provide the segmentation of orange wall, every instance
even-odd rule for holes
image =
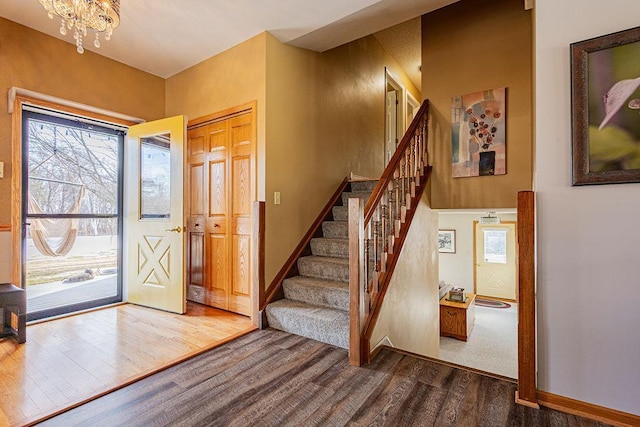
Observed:
[[[517,191],[532,189],[532,24],[531,11],[525,11],[522,0],[464,0],[422,16],[422,96],[431,101],[431,125],[432,129],[431,148],[433,170],[431,188],[432,208],[483,208],[516,207]],[[451,161],[451,97],[507,86],[506,159],[507,175],[479,177],[452,178]]]
[[[257,101],[257,181],[258,179],[257,200],[264,200],[264,181],[265,119],[266,109],[265,96],[266,74],[266,33],[262,33],[217,55],[207,59],[171,77],[166,80],[166,114],[170,116],[184,114],[191,120],[198,118],[253,101]]]
[[[267,40],[266,107],[266,238],[266,282],[269,284],[341,181],[351,172],[362,176],[379,177],[384,169],[384,136],[385,68],[389,69],[418,100],[420,95],[400,67],[372,35],[322,53],[318,53],[282,44],[269,34]],[[274,205],[274,192],[281,192],[281,205]]]
[[[0,103],[0,161],[5,162],[4,177],[0,179],[0,200],[10,201],[11,173],[11,117],[8,113],[6,95],[11,87],[18,87],[128,115],[145,119],[156,119],[164,116],[165,102],[164,80],[160,78],[93,53],[87,50],[81,55],[76,52],[75,46],[5,19],[0,17]],[[8,224],[10,220],[9,204],[5,203],[0,212],[0,224]]]

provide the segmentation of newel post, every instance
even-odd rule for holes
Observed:
[[[349,247],[349,293],[350,297],[349,312],[350,317],[349,328],[349,361],[351,366],[361,366],[363,359],[360,346],[362,331],[363,295],[363,290],[361,285],[364,272],[364,202],[359,198],[350,198],[348,203]]]

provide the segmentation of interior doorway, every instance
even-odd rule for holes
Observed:
[[[452,363],[515,380],[518,375],[518,315],[519,307],[515,300],[504,297],[499,300],[492,300],[482,297],[482,289],[477,292],[475,283],[476,271],[476,247],[479,243],[478,233],[485,234],[485,231],[476,231],[480,217],[486,216],[486,211],[468,210],[442,210],[438,212],[440,230],[446,230],[446,235],[454,238],[455,251],[441,251],[439,258],[440,284],[441,288],[440,321],[441,334],[440,343],[440,359]],[[491,230],[498,230],[498,242],[486,241],[488,248],[483,248],[482,256],[500,265],[510,257],[506,253],[512,249],[515,254],[515,228],[517,216],[515,209],[497,212],[499,224],[482,226],[481,230],[487,230],[488,239],[495,238]],[[454,338],[442,335],[444,322],[444,335],[451,332],[445,315],[449,312],[453,315],[465,315],[470,321],[462,337]],[[446,302],[447,292],[454,287],[463,289],[468,303],[473,300],[472,306],[457,310],[447,306],[456,303]],[[513,245],[503,241],[505,231],[508,238],[514,237]],[[488,273],[487,280],[491,283]]]
[[[385,165],[388,164],[396,150],[396,148],[406,129],[405,116],[405,88],[390,74],[388,70],[385,70]]]
[[[22,282],[27,290],[27,320],[34,320],[122,301],[121,263],[122,257],[122,189],[123,129],[116,126],[111,127],[82,118],[48,110],[24,106],[22,113],[22,180],[21,223]]]

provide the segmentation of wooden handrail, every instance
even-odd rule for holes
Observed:
[[[281,290],[283,281],[287,278],[298,274],[297,265],[297,260],[302,256],[311,255],[310,242],[313,237],[320,237],[322,223],[326,220],[329,214],[332,214],[332,208],[340,200],[342,193],[346,188],[349,183],[349,178],[345,177],[325,206],[323,208],[307,232],[302,238],[290,256],[276,275],[265,292],[266,297],[260,306],[261,313],[270,302],[274,301],[277,295]]]
[[[364,208],[365,216],[365,223],[369,223],[384,193],[383,189],[387,187],[393,177],[393,175],[413,137],[421,121],[418,119],[428,114],[429,107],[429,101],[425,100],[419,109],[417,113],[397,147],[395,152],[384,171],[378,183],[374,189],[372,194]],[[427,158],[425,163],[428,164]]]
[[[428,164],[428,124],[429,102],[425,100],[401,141],[364,208],[359,200],[349,199],[350,302],[350,345],[349,358],[352,365],[359,366],[370,361],[370,341],[380,310],[417,206],[425,188],[431,170]]]

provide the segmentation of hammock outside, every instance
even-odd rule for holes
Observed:
[[[78,232],[78,224],[79,220],[76,218],[61,218],[57,219],[41,218],[30,218],[31,225],[30,232],[34,245],[41,254],[52,257],[58,257],[66,255],[73,248]],[[77,200],[65,214],[78,214],[85,191],[84,184],[80,189]],[[35,214],[44,214],[43,210],[29,191],[28,200],[29,212]],[[48,239],[50,235],[62,236],[61,242],[55,248],[50,245]]]

